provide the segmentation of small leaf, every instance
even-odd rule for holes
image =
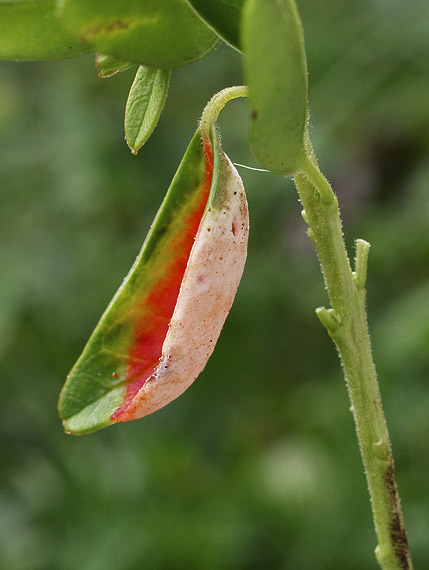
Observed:
[[[133,153],[135,155],[148,139],[157,125],[159,118],[164,106],[168,91],[170,76],[170,70],[149,68],[144,66],[140,66],[137,72],[128,97],[125,113],[125,131],[127,143]]]
[[[305,137],[307,122],[307,69],[302,28],[297,10],[293,0],[248,0],[245,6],[243,18],[243,46],[245,57],[245,70],[252,112],[251,146],[254,156],[263,167],[277,174],[290,175],[298,169],[305,152]]]
[[[187,0],[189,4],[193,7],[195,11],[207,25],[217,33],[221,39],[237,49],[240,49],[240,22],[242,9],[246,0]]]
[[[108,54],[129,61],[155,68],[170,68],[187,64],[202,57],[212,50],[218,41],[216,36],[198,17],[185,0],[91,0],[60,0],[59,13],[62,23],[69,31],[95,47],[96,52]]]
[[[247,202],[239,175],[222,150],[216,129],[213,125],[208,136],[206,130],[201,143],[201,132],[199,128],[189,146],[133,267],[109,305],[70,374],[60,396],[59,411],[66,431],[77,434],[90,432],[115,423],[140,418],[162,407],[185,391],[203,369],[212,352],[234,298],[243,271],[247,248],[248,222]]]
[[[126,70],[134,66],[134,63],[127,62],[113,56],[101,54],[97,54],[95,59],[96,67],[101,71],[98,73],[98,77],[103,78],[108,78],[118,73]]]
[[[65,32],[59,22],[56,15],[56,0],[25,0],[21,1],[7,0],[0,0],[0,59],[13,60],[52,60],[76,56],[92,50],[89,45]]]

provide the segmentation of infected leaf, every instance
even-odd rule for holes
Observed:
[[[181,394],[195,379],[203,369],[212,352],[234,298],[243,271],[247,248],[248,222],[247,204],[242,183],[236,170],[222,150],[217,132],[214,125],[201,141],[201,132],[199,128],[189,146],[133,267],[106,310],[79,359],[69,375],[60,397],[59,410],[66,431],[77,434],[90,432],[118,422],[140,418],[162,407]]]

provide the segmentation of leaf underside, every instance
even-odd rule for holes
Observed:
[[[295,5],[292,0],[248,0],[245,6],[243,18],[243,43],[246,80],[249,88],[250,104],[252,109],[251,148],[255,157],[263,167],[277,174],[291,175],[298,169],[305,151],[304,143],[307,121],[307,73],[302,28]]]

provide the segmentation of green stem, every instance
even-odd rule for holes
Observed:
[[[375,552],[379,564],[383,570],[411,570],[412,566],[394,473],[394,463],[372,355],[366,315],[366,292],[365,285],[369,244],[361,239],[356,242],[356,264],[353,272],[345,247],[337,199],[328,182],[320,172],[309,142],[309,154],[294,178],[303,208],[302,214],[309,227],[308,231],[319,256],[331,305],[330,309],[320,308],[315,311],[338,348],[351,401],[358,439],[368,483],[378,544]]]
[[[248,96],[248,90],[247,86],[234,86],[232,87],[226,88],[214,95],[207,104],[203,112],[200,122],[200,126],[202,134],[208,134],[212,126],[216,121],[220,112],[229,101],[236,98]]]

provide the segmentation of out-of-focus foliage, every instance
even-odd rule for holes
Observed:
[[[206,59],[173,72],[170,94],[159,127],[138,158],[132,156],[123,140],[122,124],[125,99],[134,74],[129,71],[108,80],[98,80],[91,57],[45,64],[0,64],[0,348],[1,352],[0,567],[15,570],[183,570],[375,569],[375,536],[348,401],[335,351],[313,311],[326,300],[319,269],[291,183],[271,174],[241,171],[247,188],[251,218],[251,238],[247,268],[233,308],[211,361],[194,386],[173,404],[145,419],[78,439],[64,435],[54,407],[63,381],[106,305],[132,263],[208,98],[218,89],[242,82],[240,55],[221,46]],[[329,2],[302,0],[299,5],[307,42],[313,139],[323,168],[340,197],[348,245],[357,236],[371,241],[368,302],[374,352],[396,460],[398,482],[416,567],[425,568],[428,559],[429,383],[429,201],[428,10],[425,2]],[[247,142],[247,103],[233,102],[220,117],[224,148],[235,162],[252,164]]]

